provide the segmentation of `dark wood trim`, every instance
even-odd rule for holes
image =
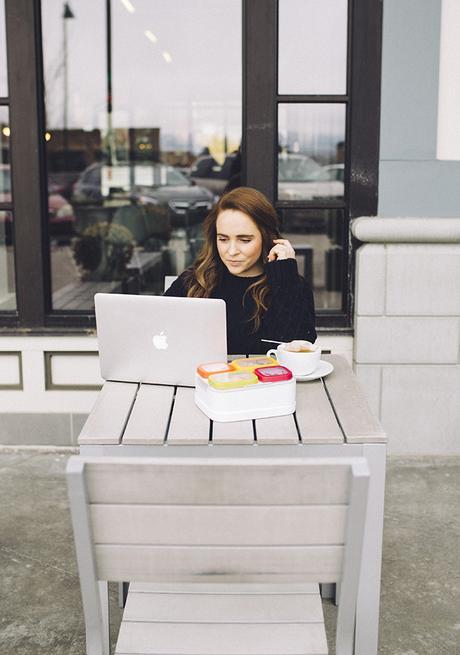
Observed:
[[[277,133],[276,102],[277,88],[276,83],[277,53],[277,0],[244,0],[244,13],[243,38],[246,50],[243,65],[244,94],[245,102],[243,108],[245,135],[245,147],[243,153],[246,184],[261,191],[273,202],[275,198],[275,182],[274,175],[277,146]]]
[[[41,46],[39,3],[35,0],[5,0],[5,13],[7,38],[8,78],[10,101],[11,152],[11,168],[14,216],[15,264],[17,304],[20,326],[35,327],[44,325],[46,291],[43,254],[46,235],[42,219],[47,213],[46,185],[44,181],[41,147],[43,141],[40,137],[43,133],[43,107],[39,100],[42,94],[42,67],[39,53]]]
[[[349,101],[349,95],[291,95],[293,94],[288,95],[284,94],[285,95],[278,95],[277,98],[278,103],[284,103],[297,104],[301,103],[312,104],[316,103],[335,104],[339,103],[343,104]]]
[[[302,201],[295,202],[293,201],[280,201],[276,202],[276,208],[281,209],[347,209],[347,203],[343,201],[326,201],[322,203],[315,200],[314,202]]]
[[[349,133],[348,138],[348,150],[351,154],[350,179],[350,218],[366,215],[376,215],[378,207],[378,181],[380,114],[382,23],[382,0],[361,0],[353,2],[353,15],[350,25],[349,43],[351,48],[350,57],[350,69],[353,73],[350,77],[349,93],[351,98]]]
[[[9,98],[7,97],[0,97],[0,106],[8,106],[9,104]]]

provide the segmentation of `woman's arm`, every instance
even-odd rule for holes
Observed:
[[[305,339],[312,342],[316,341],[314,300],[312,291],[308,283],[298,275],[296,260],[292,257],[284,259],[278,259],[268,262],[264,267],[271,290],[271,303],[264,316],[262,332],[262,338],[280,341],[290,341],[294,339]]]

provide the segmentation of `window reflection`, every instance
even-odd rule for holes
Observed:
[[[279,94],[346,94],[347,32],[347,0],[279,0]]]
[[[0,96],[4,97],[8,95],[7,72],[6,43],[5,16],[5,9],[3,0],[0,4]]]
[[[16,309],[14,264],[14,244],[13,213],[7,209],[12,203],[12,195],[10,161],[10,132],[8,111],[7,107],[0,107],[0,141],[1,145],[0,156],[0,204],[6,205],[6,210],[0,212],[0,311],[12,311]]]
[[[346,278],[344,274],[344,255],[343,251],[345,216],[343,210],[329,209],[283,209],[279,211],[282,219],[283,235],[290,240],[294,247],[299,271],[310,283],[314,292],[316,310],[340,310],[342,306],[343,283]]]
[[[241,0],[195,0],[185,3],[180,0],[134,0],[129,3],[119,1],[69,0],[60,7],[52,0],[42,0],[43,41],[46,95],[48,177],[49,195],[62,197],[61,213],[68,212],[66,230],[49,229],[54,309],[91,310],[95,290],[137,293],[161,293],[165,275],[177,275],[193,261],[202,243],[202,222],[223,189],[240,184],[241,98]]]
[[[13,217],[12,212],[8,211],[0,211],[0,311],[15,311],[16,305],[14,267],[13,230],[12,231]],[[2,171],[2,177],[4,177],[4,171]],[[0,195],[4,195],[1,190]]]
[[[278,201],[333,201],[342,200],[344,196],[344,172],[345,106],[340,104],[335,105],[317,104],[279,104]]]

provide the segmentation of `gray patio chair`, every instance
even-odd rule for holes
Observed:
[[[116,647],[116,654],[250,654],[254,655],[328,653],[318,583],[342,581],[341,602],[338,610],[336,655],[351,655],[353,651],[357,594],[366,511],[369,472],[364,458],[334,459],[282,458],[209,458],[187,457],[135,458],[70,458],[67,470],[68,484],[86,628],[87,655],[108,655],[108,614],[104,586],[107,581],[132,581]]]

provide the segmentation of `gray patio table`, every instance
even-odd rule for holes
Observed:
[[[366,458],[370,469],[370,482],[367,526],[364,540],[362,573],[360,581],[357,606],[355,655],[377,655],[386,450],[386,435],[370,409],[358,381],[344,357],[337,355],[322,355],[334,365],[334,371],[326,378],[314,381],[296,383],[296,415],[225,423],[212,422],[194,405],[194,388],[106,381],[79,436],[80,454],[88,456],[246,457],[339,457],[362,456]]]

